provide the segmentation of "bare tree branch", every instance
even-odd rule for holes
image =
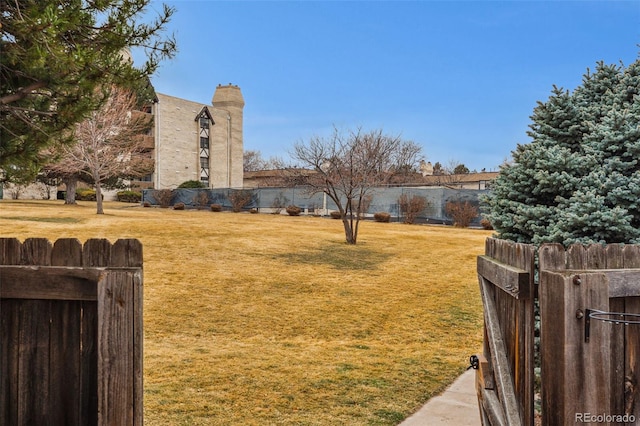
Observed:
[[[108,178],[141,176],[153,170],[153,161],[151,157],[144,154],[147,148],[144,142],[144,136],[150,128],[152,119],[150,115],[135,110],[136,104],[135,96],[129,91],[115,86],[111,88],[110,94],[102,108],[90,114],[88,118],[76,126],[75,134],[76,144],[62,146],[60,159],[46,168],[63,175],[84,175],[95,184],[98,215],[103,213],[101,191],[102,183]]]
[[[356,245],[360,220],[365,214],[372,199],[372,194],[376,187],[386,184],[401,170],[416,167],[419,160],[420,149],[415,143],[402,140],[399,136],[387,136],[380,130],[365,132],[359,128],[345,134],[335,129],[329,138],[313,137],[306,143],[299,143],[294,145],[292,156],[301,163],[301,170],[295,177],[298,183],[305,183],[313,193],[325,193],[336,205],[341,215],[347,243]],[[309,167],[314,173],[304,173]]]

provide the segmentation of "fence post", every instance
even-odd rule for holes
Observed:
[[[610,414],[611,383],[609,379],[611,356],[611,331],[609,325],[601,321],[590,321],[589,334],[589,342],[585,342],[585,325],[587,318],[587,309],[609,310],[608,280],[604,274],[584,271],[554,271],[542,270],[540,278],[541,334],[542,399],[542,423],[549,426],[573,424],[581,421],[586,413],[596,414]]]

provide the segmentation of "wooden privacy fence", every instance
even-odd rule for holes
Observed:
[[[59,239],[53,244],[45,239],[27,239],[22,243],[16,239],[2,238],[0,242],[0,308],[1,330],[0,357],[0,425],[143,425],[142,316],[142,245],[136,240],[119,240],[113,244],[103,239],[87,240],[84,245],[75,239]]]
[[[533,246],[509,243],[503,240],[487,239],[485,249],[485,255],[478,257],[478,274],[485,318],[483,354],[479,355],[480,360],[476,383],[483,425],[505,425],[514,426],[523,424],[532,425],[534,410],[534,298],[535,294],[534,279],[535,250]]]
[[[478,271],[485,318],[485,342],[478,366],[476,385],[483,425],[534,425],[534,370],[536,351],[534,345],[534,301],[538,299],[540,316],[540,366],[541,420],[543,425],[565,425],[581,423],[621,425],[640,425],[640,245],[574,245],[565,250],[560,244],[543,244],[537,252],[533,246],[492,239],[487,239],[485,256],[478,257]],[[538,269],[533,268],[536,252],[538,257]],[[539,285],[534,284],[535,275],[539,274]]]

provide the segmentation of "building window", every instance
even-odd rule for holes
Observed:
[[[196,118],[199,129],[198,135],[199,139],[199,149],[200,171],[200,181],[204,183],[208,186],[209,182],[210,168],[209,164],[210,156],[210,126],[214,123],[208,110],[205,106]]]

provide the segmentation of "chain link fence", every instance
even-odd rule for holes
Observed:
[[[304,214],[311,214],[324,216],[337,209],[335,203],[328,197],[321,193],[313,193],[306,187],[264,187],[251,189],[172,189],[171,206],[181,202],[188,208],[207,207],[212,204],[220,205],[225,210],[231,210],[233,206],[232,197],[241,191],[249,201],[243,206],[243,210],[255,209],[262,213],[277,213],[284,210],[288,205],[294,205],[303,209]],[[490,192],[489,190],[454,189],[444,187],[379,187],[370,192],[372,198],[365,216],[373,216],[374,212],[388,212],[395,221],[402,221],[402,216],[399,204],[399,200],[402,195],[424,197],[427,201],[427,206],[418,216],[417,221],[424,223],[432,223],[451,224],[451,218],[445,213],[445,207],[448,202],[468,202],[475,206],[479,206],[481,196]],[[143,190],[142,201],[154,205],[160,204],[156,190]],[[471,224],[476,226],[482,218],[478,217]]]

